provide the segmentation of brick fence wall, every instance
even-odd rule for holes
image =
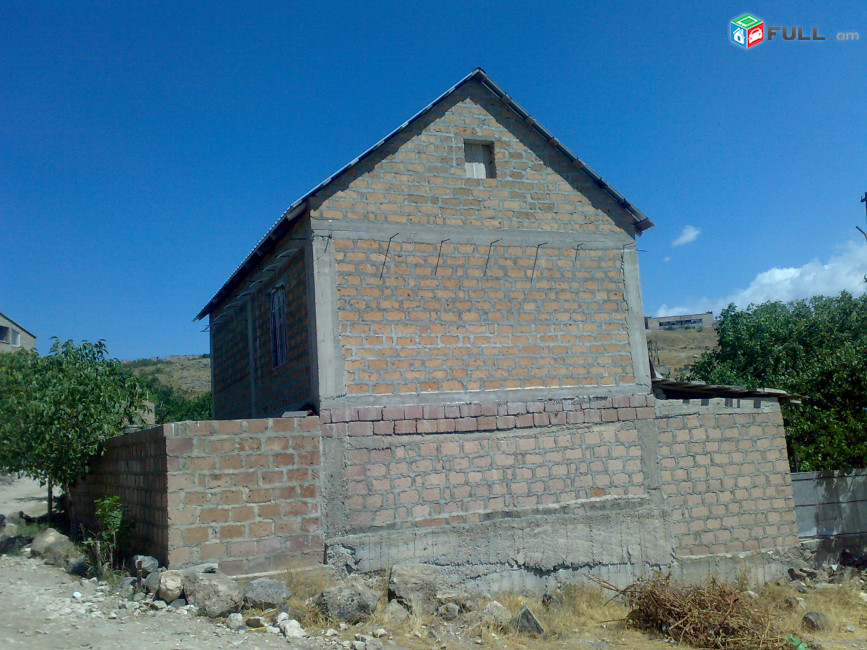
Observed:
[[[225,573],[241,574],[271,571],[298,564],[321,562],[323,539],[320,520],[320,439],[318,417],[234,421],[179,422],[110,440],[106,454],[94,462],[90,475],[73,489],[73,502],[84,519],[93,520],[93,497],[109,494],[118,494],[132,519],[142,547],[134,550],[152,554],[176,566],[216,561]]]
[[[165,481],[144,492],[122,491],[121,496],[134,502],[133,516],[161,522],[164,535],[145,537],[147,543],[163,544],[164,556],[175,566],[215,561],[229,574],[259,573],[324,561],[369,570],[387,569],[392,561],[411,559],[464,567],[463,571],[537,577],[553,572],[591,572],[621,580],[646,570],[698,562],[701,556],[788,547],[798,541],[780,412],[775,400],[659,400],[649,394],[604,398],[578,398],[492,404],[465,403],[403,407],[370,407],[326,410],[318,417],[171,424],[113,441],[91,476],[74,492],[80,511],[99,489],[138,485],[160,471],[159,464],[136,463],[136,458],[164,456]],[[108,481],[114,469],[126,475]]]
[[[671,530],[675,543],[675,552],[682,555],[734,553],[797,545],[797,526],[782,418],[776,401],[711,399],[695,400],[661,401],[657,403],[661,486],[671,513]]]
[[[103,455],[91,465],[91,470],[86,479],[78,481],[72,493],[72,507],[76,526],[83,527],[86,535],[98,531],[94,507],[94,501],[107,496],[119,496],[129,518],[133,525],[132,534],[141,544],[143,549],[149,549],[162,562],[168,562],[169,521],[167,507],[167,463],[165,427],[160,426],[114,438],[108,441]]]

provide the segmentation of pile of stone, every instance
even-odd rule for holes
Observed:
[[[450,588],[448,581],[437,566],[426,564],[399,564],[391,567],[388,584],[388,602],[384,611],[384,620],[388,625],[401,626],[412,616],[423,618],[432,617],[445,621],[454,621],[460,617],[467,626],[482,626],[492,629],[512,629],[522,633],[540,635],[545,634],[545,629],[530,609],[525,606],[514,616],[499,602],[492,600],[481,606],[467,594]],[[313,599],[312,603],[324,616],[351,624],[365,620],[373,614],[380,600],[380,595],[365,584],[364,580],[357,576],[351,576],[340,583],[323,591]]]
[[[265,610],[283,608],[292,593],[284,583],[268,578],[254,580],[244,587],[230,577],[219,572],[216,564],[206,564],[179,570],[172,570],[160,567],[158,560],[152,556],[136,555],[133,559],[136,576],[123,578],[113,587],[119,596],[129,599],[129,603],[123,608],[144,609],[154,611],[195,611],[213,618],[227,617],[229,627],[235,629],[263,627],[274,633],[281,633],[288,638],[299,638],[306,635],[300,624],[285,611],[278,613],[274,625],[267,625],[263,616],[254,616],[244,619],[240,612],[245,609]],[[40,558],[47,564],[62,567],[71,575],[86,576],[88,567],[86,558],[67,536],[49,528],[38,534],[23,551],[31,557]]]
[[[112,589],[122,600],[108,618],[120,617],[133,613],[182,612],[190,614],[197,613],[220,619],[232,630],[264,630],[293,640],[308,636],[299,621],[304,619],[304,612],[294,611],[287,605],[292,592],[283,582],[270,578],[258,578],[245,586],[219,571],[216,564],[206,564],[183,569],[166,569],[152,556],[135,555],[132,562],[134,575],[120,579]],[[471,628],[493,630],[511,630],[534,635],[545,635],[545,628],[526,606],[514,615],[497,600],[479,601],[452,587],[439,567],[425,564],[400,564],[392,567],[389,575],[386,606],[381,621],[390,627],[402,627],[413,617]],[[306,604],[346,630],[352,625],[368,624],[376,611],[382,595],[373,578],[353,575],[311,598]],[[68,573],[87,579],[88,560],[67,536],[49,527],[31,540],[25,539],[24,554],[65,569]],[[321,632],[327,639],[350,650],[378,650],[383,647],[380,639],[390,636],[384,627],[366,626],[349,641],[338,641],[338,630],[330,629]],[[6,520],[6,538],[15,537],[15,522]]]

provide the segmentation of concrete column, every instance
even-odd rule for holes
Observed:
[[[337,275],[333,241],[313,231],[310,242],[312,274],[312,286],[311,333],[315,339],[315,371],[316,375],[311,382],[317,392],[313,399],[317,406],[322,406],[320,402],[345,396],[346,392],[345,373],[345,360],[340,342],[337,291]]]
[[[255,343],[253,329],[252,300],[249,295],[246,302],[247,331],[248,353],[248,367],[250,398],[250,417],[254,419],[257,415],[257,401],[255,375]]]
[[[636,385],[643,387],[649,392],[651,387],[651,381],[645,329],[638,260],[634,244],[623,248],[623,259],[622,264],[625,287],[625,296],[627,303],[627,322],[629,341],[633,363],[633,372]]]

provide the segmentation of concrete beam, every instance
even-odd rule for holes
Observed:
[[[332,234],[346,239],[359,238],[387,241],[397,233],[396,241],[413,241],[429,243],[438,243],[448,238],[455,242],[488,245],[495,240],[500,245],[536,245],[545,243],[547,247],[569,249],[581,244],[590,249],[618,249],[633,243],[632,237],[623,231],[601,234],[591,234],[573,231],[523,230],[506,230],[498,228],[490,228],[455,226],[434,226],[415,224],[385,224],[372,222],[340,221],[311,217],[311,226],[314,232]]]

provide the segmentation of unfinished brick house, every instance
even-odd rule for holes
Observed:
[[[737,554],[786,548],[798,542],[778,395],[728,389],[691,395],[689,384],[652,386],[647,355],[635,237],[654,224],[537,123],[481,70],[476,70],[367,152],[290,206],[198,316],[210,322],[215,421],[167,425],[115,441],[78,493],[81,502],[110,490],[120,491],[136,504],[142,535],[173,565],[216,560],[226,572],[249,574],[323,560],[349,570],[377,570],[405,560],[433,562],[481,588],[537,586],[591,571],[621,583],[650,568],[669,568],[683,574],[738,565]],[[679,399],[665,399],[665,391],[675,388]]]
[[[283,215],[197,317],[210,317],[215,418],[272,417],[308,404],[318,409],[348,406],[441,403],[468,398],[490,403],[576,395],[615,395],[650,391],[649,370],[643,341],[643,319],[634,238],[653,224],[540,126],[478,69],[385,139],[295,203]]]

